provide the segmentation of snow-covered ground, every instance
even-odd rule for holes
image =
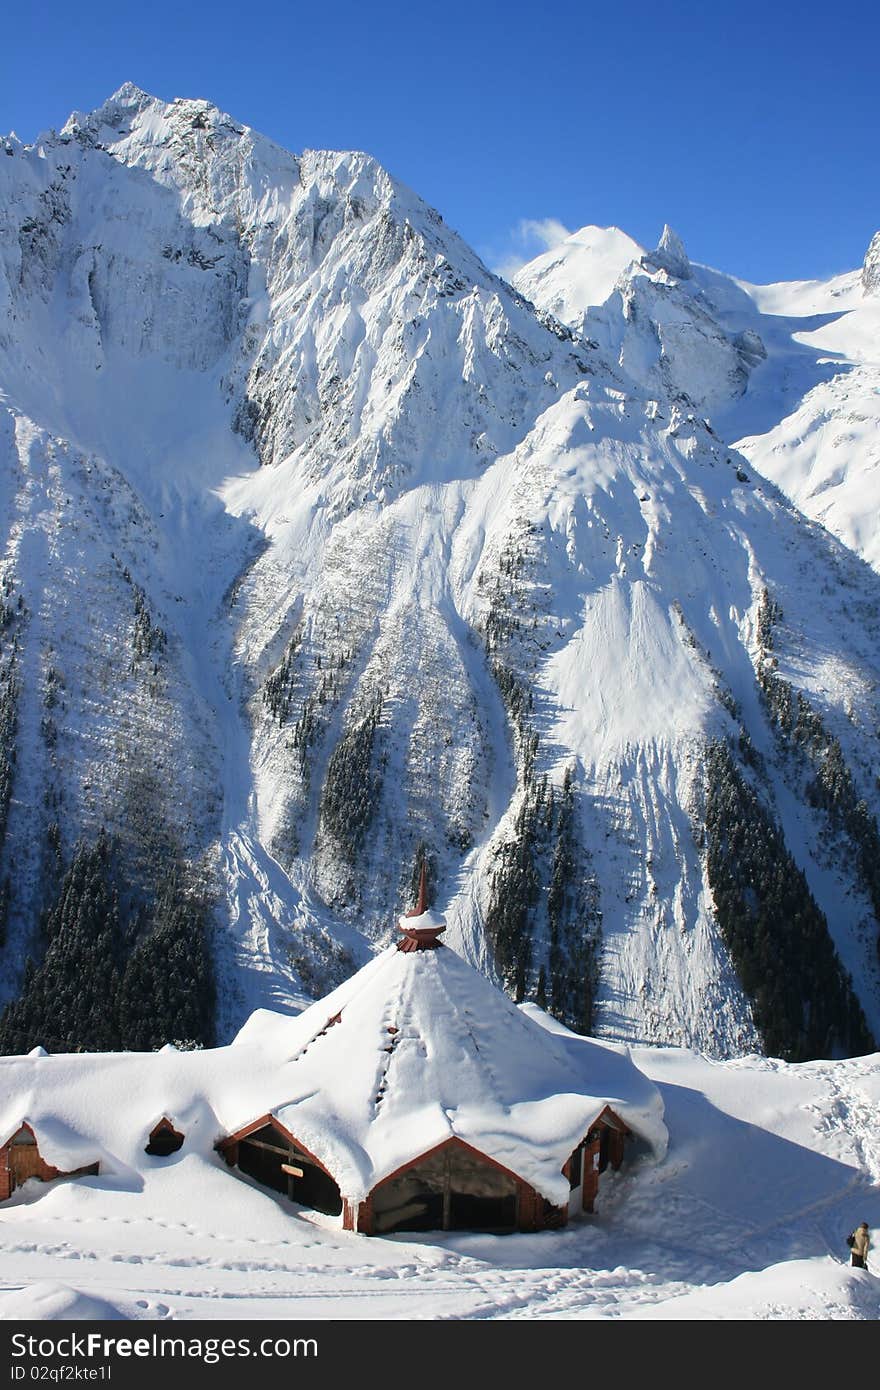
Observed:
[[[291,1318],[345,1319],[498,1318],[877,1319],[880,1315],[880,1276],[849,1268],[845,1236],[863,1219],[880,1239],[880,1056],[793,1066],[754,1056],[720,1064],[687,1050],[638,1048],[632,1058],[660,1089],[670,1136],[669,1151],[660,1163],[646,1154],[616,1174],[603,1174],[595,1216],[576,1216],[565,1230],[529,1235],[428,1234],[370,1238],[341,1231],[340,1220],[307,1212],[229,1169],[213,1151],[210,1122],[169,1159],[134,1158],[125,1174],[26,1185],[0,1208],[0,1318],[252,1319]],[[145,1103],[159,1100],[155,1075],[175,1059],[161,1055],[128,1060],[141,1069]],[[233,1048],[203,1056],[218,1076]]]

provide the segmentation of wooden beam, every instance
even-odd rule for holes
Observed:
[[[241,1144],[248,1144],[260,1148],[278,1156],[282,1156],[287,1159],[295,1158],[300,1163],[304,1163],[313,1166],[318,1166],[315,1161],[306,1156],[291,1150],[289,1146],[283,1146],[247,1137],[237,1142]]]
[[[288,1163],[281,1163],[281,1171],[295,1178],[300,1178],[304,1176],[304,1170],[301,1168]]]
[[[289,1146],[282,1146],[247,1137],[239,1143],[246,1143],[279,1155],[290,1156],[290,1151]]]

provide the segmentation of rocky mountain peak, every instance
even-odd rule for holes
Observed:
[[[125,82],[109,98],[93,111],[86,113],[78,111],[73,112],[61,131],[61,135],[77,135],[84,131],[94,132],[102,127],[118,129],[127,121],[131,122],[142,112],[152,106],[161,107],[164,103],[130,82]]]
[[[643,258],[650,265],[663,270],[679,279],[689,279],[691,275],[690,262],[682,240],[669,225],[665,224],[657,247]]]

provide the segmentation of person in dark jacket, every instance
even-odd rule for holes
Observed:
[[[851,1235],[851,1262],[853,1267],[867,1269],[867,1258],[870,1247],[870,1234],[867,1222],[862,1222]]]

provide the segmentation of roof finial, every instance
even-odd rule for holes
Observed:
[[[418,897],[416,905],[399,918],[399,929],[404,933],[404,939],[398,944],[398,949],[405,952],[434,949],[439,945],[438,936],[447,928],[443,916],[428,909],[427,866],[427,859],[424,855],[421,860],[419,882]]]
[[[426,861],[423,857],[421,864],[417,904],[405,914],[408,917],[414,917],[423,915],[427,908],[427,884]]]

